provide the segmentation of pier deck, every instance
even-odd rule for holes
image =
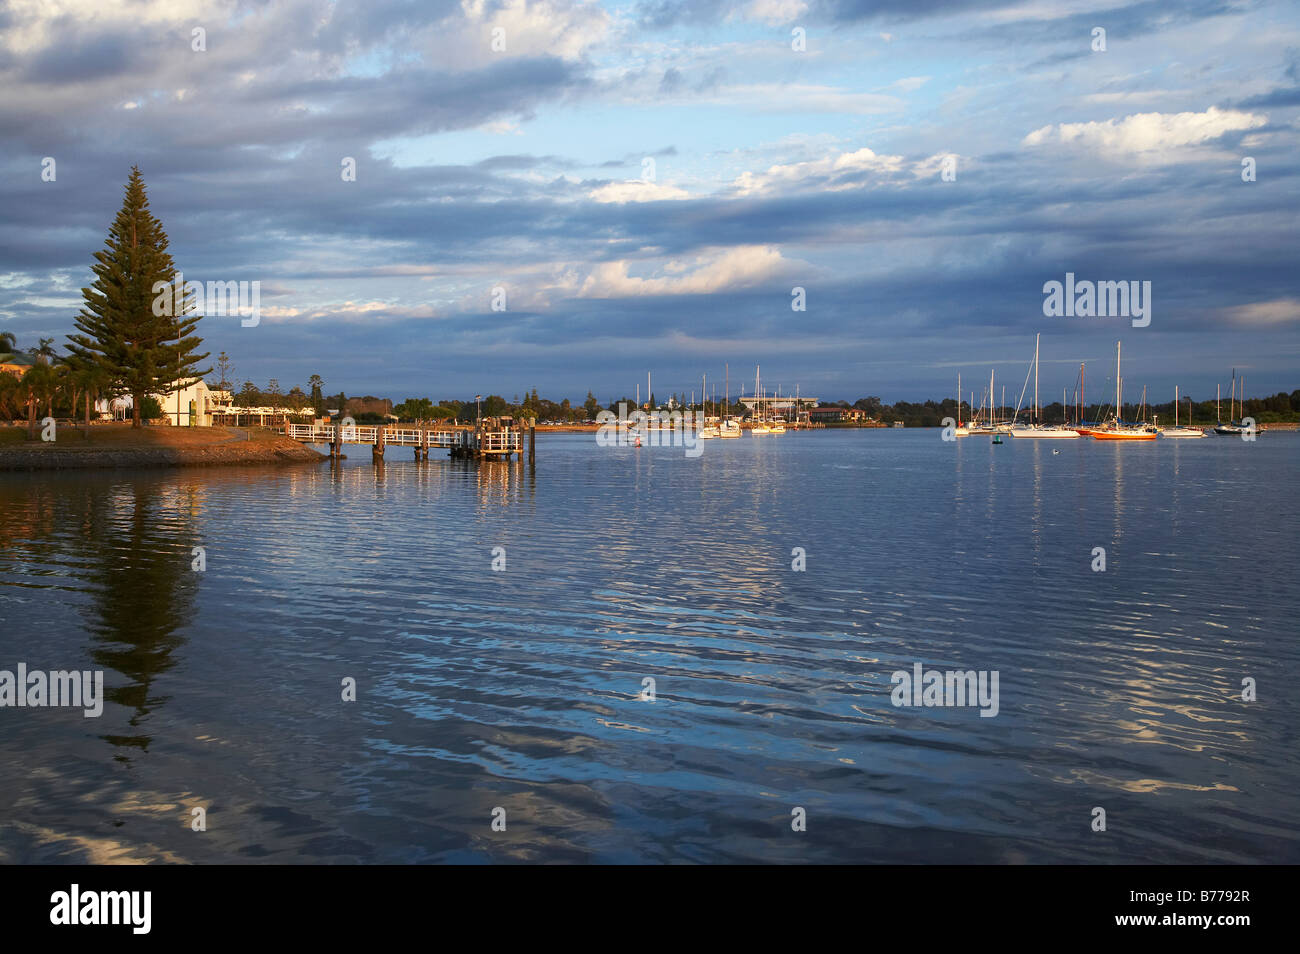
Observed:
[[[386,446],[408,446],[413,448],[417,460],[427,460],[429,448],[448,448],[453,458],[485,459],[496,458],[508,459],[513,452],[523,458],[523,431],[518,428],[478,429],[344,424],[340,421],[327,424],[286,424],[280,429],[286,436],[304,443],[325,444],[331,446],[331,456],[340,456],[344,444],[371,445],[375,459],[380,459]],[[532,444],[530,440],[530,461],[532,457]]]

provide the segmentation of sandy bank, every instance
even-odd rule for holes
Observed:
[[[65,424],[58,429],[56,442],[25,441],[25,428],[0,428],[0,471],[61,469],[254,465],[316,462],[327,458],[293,440],[263,430],[225,427],[199,428],[148,427],[134,431],[127,425],[93,425],[84,437],[80,428]]]

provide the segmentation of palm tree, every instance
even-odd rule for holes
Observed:
[[[84,425],[83,434],[88,437],[88,429],[90,425],[90,409],[93,402],[106,395],[111,381],[109,375],[99,367],[93,365],[72,367],[69,381],[72,389],[72,413],[75,418],[78,392],[84,401]]]
[[[0,371],[0,417],[6,417],[12,419],[21,403],[19,399],[22,390],[21,381],[17,376]]]
[[[7,332],[0,332],[0,355],[12,354],[16,348],[16,338],[14,333],[5,331]]]
[[[57,353],[53,347],[54,338],[40,338],[38,346],[35,352],[38,362],[45,364],[49,364],[51,359],[55,357]]]
[[[25,401],[28,411],[28,440],[36,440],[36,409],[41,400],[47,400],[52,404],[53,394],[58,389],[53,370],[48,364],[38,363],[31,366],[21,379],[21,384],[26,393]]]

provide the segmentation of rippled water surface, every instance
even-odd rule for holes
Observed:
[[[109,694],[102,718],[67,709],[0,708],[0,860],[12,862],[174,860],[192,862],[672,861],[1035,862],[1300,862],[1297,678],[1300,435],[1144,443],[940,441],[938,431],[807,432],[709,443],[697,460],[668,448],[598,449],[591,435],[539,436],[537,466],[413,460],[395,448],[381,469],[364,452],[335,467],[0,475],[0,669],[102,669]],[[894,707],[889,675],[919,662],[930,668],[999,671],[1000,710]],[[190,831],[191,808],[207,808],[207,832]],[[1258,702],[1242,702],[1242,678],[1258,680]],[[807,810],[807,832],[791,831],[793,807]],[[1107,832],[1091,831],[1094,806],[1107,810]],[[340,699],[346,677],[357,680],[357,702]],[[795,547],[806,550],[807,572],[791,570]],[[507,831],[490,828],[495,807],[506,809]],[[656,701],[639,700],[646,676],[655,679]],[[1106,572],[1092,571],[1097,546],[1106,548]],[[197,546],[206,549],[206,571],[191,570]],[[504,547],[505,571],[493,572],[493,548]]]

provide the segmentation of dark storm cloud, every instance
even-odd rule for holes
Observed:
[[[810,11],[811,19],[852,24],[864,20],[915,19],[973,11],[988,11],[1016,5],[1016,0],[813,0]],[[636,9],[641,23],[648,27],[659,28],[721,21],[744,6],[736,0],[641,0]],[[805,16],[795,18],[803,22]]]
[[[966,35],[989,34],[1009,39],[1033,36],[1048,40],[1057,39],[1074,30],[1101,25],[1118,39],[1165,28],[1173,24],[1241,12],[1254,4],[1215,0],[1170,4],[1164,0],[1147,0],[1133,4],[1117,4],[1105,9],[1043,17],[1037,8],[1021,19],[1004,19]],[[808,10],[790,22],[853,25],[874,21],[880,23],[930,20],[965,14],[984,14],[1023,7],[1022,0],[809,0]],[[746,6],[736,0],[644,0],[636,8],[641,25],[655,30],[684,25],[720,23]]]
[[[1274,89],[1267,93],[1241,100],[1233,104],[1238,108],[1276,108],[1296,106],[1300,105],[1300,87]]]
[[[142,35],[122,33],[101,34],[75,32],[82,21],[69,17],[62,17],[53,25],[52,30],[58,37],[57,41],[31,58],[22,69],[23,79],[29,82],[52,84],[79,83],[127,72],[144,52],[141,48]]]

